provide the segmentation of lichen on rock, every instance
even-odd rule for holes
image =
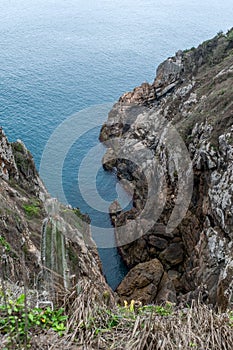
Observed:
[[[39,294],[47,293],[52,299],[60,289],[66,292],[74,288],[78,291],[84,283],[91,283],[98,299],[103,299],[103,292],[108,290],[110,302],[113,300],[113,295],[103,276],[101,262],[90,231],[89,219],[77,209],[63,205],[50,196],[38,174],[32,156],[21,140],[10,144],[1,128],[0,131],[0,228],[1,278],[26,287],[36,289]]]
[[[222,33],[191,50],[179,51],[174,57],[170,57],[158,67],[156,77],[152,84],[143,84],[132,91],[124,94],[114,106],[101,130],[100,139],[108,148],[103,161],[107,163],[106,170],[116,167],[118,178],[130,181],[133,189],[133,208],[127,212],[123,211],[114,214],[115,235],[119,245],[118,249],[126,264],[132,269],[118,289],[118,294],[122,294],[122,286],[127,286],[128,294],[140,296],[141,287],[136,288],[138,277],[134,274],[135,281],[132,290],[128,290],[132,280],[131,275],[138,266],[143,277],[143,263],[148,265],[158,258],[169,280],[171,291],[176,290],[176,295],[179,300],[185,300],[185,296],[197,295],[204,285],[206,301],[224,310],[233,302],[232,291],[233,276],[232,272],[233,252],[232,246],[233,214],[233,171],[232,167],[233,151],[233,113],[232,109],[233,81],[232,59],[233,55],[233,42],[229,39],[232,29],[226,34]],[[168,233],[166,229],[174,209],[177,205],[177,197],[184,184],[183,180],[187,175],[187,170],[177,168],[176,152],[169,152],[165,131],[168,125],[175,127],[186,146],[192,163],[193,187],[190,187],[191,199],[185,214],[181,213],[183,220]],[[140,236],[134,233],[139,231],[143,221],[138,220],[137,229],[133,222],[138,219],[149,202],[151,209],[147,218],[147,222],[153,219],[156,205],[163,203],[163,209],[154,227],[148,226],[147,233]],[[135,167],[123,157],[117,158],[122,154],[137,153],[143,145],[153,153],[153,157],[140,157],[141,165],[135,172]],[[149,173],[157,181],[164,176],[165,180],[156,202],[148,194],[148,188],[151,184],[147,181]],[[111,143],[111,139],[117,137],[121,139],[122,148],[120,153]],[[152,162],[157,159],[157,178],[152,170]],[[121,227],[127,225],[123,241],[121,239]],[[108,155],[115,159],[113,164],[108,163]],[[175,138],[169,142],[175,146],[177,142]],[[155,295],[158,286],[154,286]],[[149,296],[146,301],[152,302]],[[182,158],[182,152],[177,157]]]

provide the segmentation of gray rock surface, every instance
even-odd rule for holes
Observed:
[[[21,141],[10,144],[2,130],[0,130],[0,253],[1,257],[0,268],[0,277],[7,280],[20,285],[26,284],[30,288],[37,288],[39,292],[48,291],[52,297],[56,291],[63,289],[67,291],[73,288],[80,292],[85,283],[91,284],[96,292],[95,298],[102,300],[104,295],[108,292],[109,300],[113,300],[113,295],[103,276],[101,263],[91,235],[88,218],[77,209],[66,207],[50,196],[38,175],[32,156]]]
[[[108,147],[107,154],[115,155],[114,165],[109,164],[107,169],[111,170],[113,166],[117,168],[119,178],[128,180],[133,191],[133,209],[127,212],[121,211],[114,219],[115,233],[121,255],[129,267],[135,269],[143,263],[148,264],[156,259],[160,261],[172,285],[171,290],[175,287],[178,300],[191,295],[197,296],[200,290],[205,290],[206,301],[225,310],[233,301],[233,124],[233,111],[232,106],[233,88],[233,44],[231,31],[226,34],[220,34],[202,44],[197,48],[178,53],[164,62],[158,67],[155,81],[151,84],[145,84],[122,96],[109,114],[108,120],[102,127],[100,138]],[[110,143],[112,136],[120,138],[118,147]],[[192,166],[187,166],[181,161],[189,156]],[[133,163],[123,158],[131,155],[135,155]],[[127,276],[122,283],[126,285],[131,277]],[[193,186],[185,180],[192,176]],[[185,149],[181,147],[180,139],[184,141]],[[174,126],[177,133],[171,132]],[[157,184],[152,192],[153,183]],[[135,167],[134,162],[140,166]],[[132,293],[137,293],[133,288]]]

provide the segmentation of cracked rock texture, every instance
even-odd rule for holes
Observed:
[[[131,92],[125,93],[113,107],[100,133],[100,140],[105,143],[107,148],[103,163],[106,170],[117,169],[118,177],[132,195],[133,207],[127,211],[122,210],[116,202],[110,210],[120,254],[131,270],[117,289],[120,298],[135,298],[147,302],[155,302],[163,299],[172,300],[190,300],[198,297],[200,290],[205,301],[223,309],[227,308],[233,301],[233,116],[233,29],[227,33],[219,35],[190,50],[177,52],[174,57],[169,58],[158,67],[156,77],[152,84],[145,83]],[[189,158],[190,162],[185,163],[184,158]],[[114,205],[117,210],[114,214]]]
[[[102,274],[101,263],[90,232],[89,219],[78,210],[63,205],[50,196],[37,173],[32,156],[21,141],[9,143],[2,129],[0,129],[0,257],[0,278],[9,282],[21,285],[25,284],[31,288],[35,288],[42,293],[47,292],[52,297],[56,291],[62,288],[67,291],[75,288],[81,294],[83,284],[89,283],[94,287],[96,300],[102,300],[103,296],[107,293],[109,301],[114,297]]]

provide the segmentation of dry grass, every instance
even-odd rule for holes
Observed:
[[[94,287],[87,283],[82,286],[82,291],[77,295],[73,291],[65,300],[67,311],[69,315],[66,334],[62,337],[52,334],[43,335],[39,337],[33,337],[33,349],[45,349],[82,350],[100,349],[131,350],[174,350],[178,349],[215,350],[231,350],[233,342],[233,322],[230,318],[230,312],[222,314],[215,313],[213,310],[204,305],[193,304],[190,308],[179,309],[174,306],[170,308],[167,316],[162,315],[164,309],[156,309],[152,306],[131,310],[127,308],[115,306],[108,307],[102,302],[96,300]]]
[[[108,295],[100,296],[96,293],[96,289],[94,285],[87,281],[83,281],[76,290],[62,296],[62,303],[69,317],[67,323],[67,329],[65,334],[61,336],[51,330],[49,331],[42,331],[37,334],[28,334],[31,338],[31,349],[42,350],[93,350],[97,349],[134,350],[174,350],[179,349],[186,350],[190,349],[203,350],[231,350],[233,342],[233,314],[229,313],[219,314],[215,312],[209,307],[195,303],[190,307],[180,309],[170,304],[163,307],[148,306],[144,307],[120,307],[111,303],[108,299]],[[7,336],[0,338],[1,349],[11,349],[4,346],[7,342]]]

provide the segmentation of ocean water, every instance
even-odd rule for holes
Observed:
[[[54,130],[71,115],[91,106],[107,103],[113,103],[123,93],[146,81],[153,82],[157,65],[180,49],[190,48],[211,37],[221,30],[225,31],[233,25],[233,11],[232,0],[219,1],[215,0],[121,0],[115,1],[109,0],[0,0],[0,124],[4,129],[10,140],[22,139],[33,154],[38,170],[45,146]],[[69,203],[80,208],[91,216],[93,222],[101,227],[110,226],[107,213],[98,214],[98,201],[97,210],[90,207],[80,196],[77,173],[80,164],[87,151],[98,143],[99,128],[93,128],[72,146],[64,162],[63,182]],[[115,248],[107,249],[100,249],[104,271],[111,286],[115,288],[126,272],[125,268]],[[119,187],[117,193],[117,180],[115,175],[104,172],[98,159],[99,169],[96,182],[99,194],[109,201],[113,200],[119,193],[126,202],[130,200]],[[53,196],[57,195],[55,183],[50,190]],[[103,122],[107,118],[103,113]]]

